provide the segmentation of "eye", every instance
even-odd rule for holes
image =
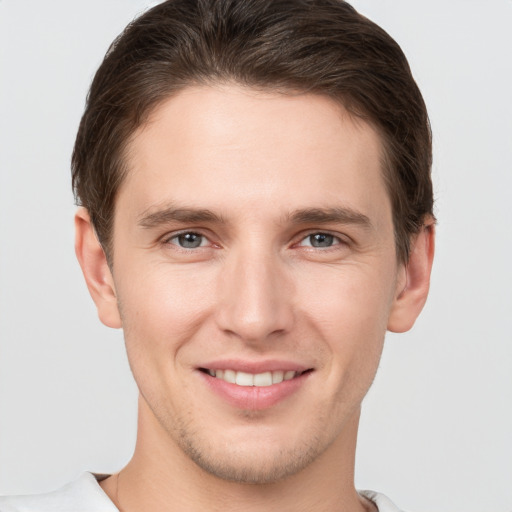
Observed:
[[[168,243],[173,244],[185,249],[195,249],[195,248],[207,246],[209,242],[206,237],[200,234],[192,232],[184,232],[174,236],[168,239]]]
[[[331,234],[319,232],[320,233],[314,233],[307,236],[299,242],[299,246],[305,247],[324,248],[328,248],[338,244],[342,243],[341,239]]]

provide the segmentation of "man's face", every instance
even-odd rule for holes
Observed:
[[[380,140],[376,132],[362,121],[355,121],[338,105],[323,96],[263,93],[234,86],[189,88],[159,106],[147,125],[135,134],[128,151],[129,172],[117,198],[114,227],[113,277],[131,367],[143,398],[141,411],[151,435],[158,436],[170,447],[178,448],[205,470],[224,478],[250,482],[269,482],[297,472],[340,443],[357,422],[360,404],[376,372],[390,313],[404,281],[403,268],[397,265],[390,203],[382,177]]]

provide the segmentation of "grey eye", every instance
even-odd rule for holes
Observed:
[[[199,247],[204,244],[204,237],[198,233],[186,232],[188,233],[183,233],[173,238],[176,244],[184,248],[191,249]]]
[[[318,248],[330,247],[333,245],[335,237],[332,235],[325,233],[316,233],[308,236],[311,247],[320,247]]]

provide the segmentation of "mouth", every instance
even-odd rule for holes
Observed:
[[[290,398],[300,393],[300,389],[308,389],[307,383],[315,369],[295,362],[281,360],[251,361],[236,359],[227,359],[220,361],[204,362],[201,366],[196,368],[204,383],[212,392],[224,402],[239,410],[266,410],[285,402]]]
[[[259,373],[252,373],[230,369],[217,369],[200,368],[200,371],[207,374],[211,377],[221,380],[230,384],[235,384],[239,386],[250,387],[267,387],[287,381],[293,380],[313,370],[309,369],[303,371],[285,370],[268,371]]]

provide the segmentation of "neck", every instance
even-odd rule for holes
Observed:
[[[283,480],[268,484],[247,484],[223,480],[199,468],[169,437],[150,411],[144,400],[140,398],[138,434],[135,452],[131,460],[119,474],[102,482],[101,486],[122,512],[146,511],[151,512],[198,512],[211,511],[234,512],[253,512],[264,510],[280,512],[311,512],[358,511],[371,510],[367,502],[357,494],[353,483],[355,451],[359,414],[359,410],[347,421],[343,430],[335,440],[319,457],[303,470]]]

